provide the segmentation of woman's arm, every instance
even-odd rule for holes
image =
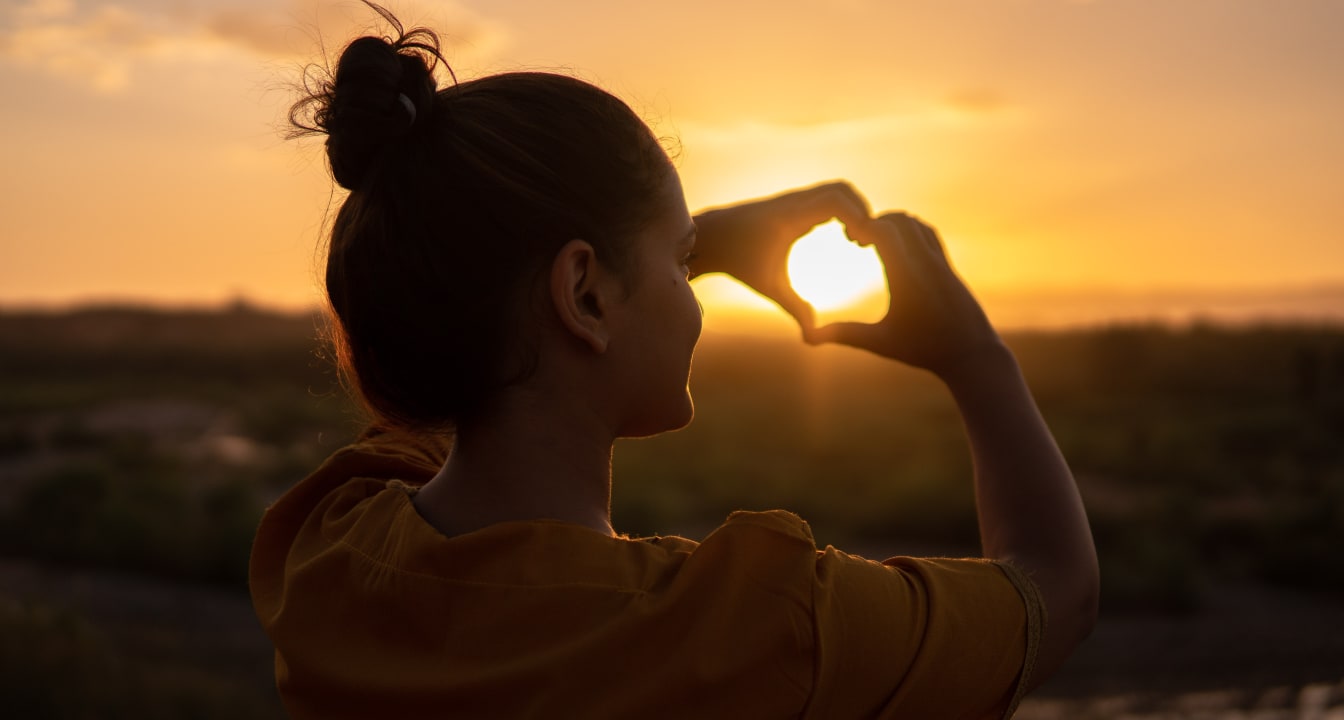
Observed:
[[[1071,473],[1034,402],[1012,354],[1006,349],[984,352],[940,374],[958,404],[970,442],[975,470],[975,491],[982,547],[986,557],[1009,561],[1026,570],[1040,590],[1048,612],[1048,621],[1028,688],[1034,688],[1051,675],[1092,630],[1098,613],[1099,569],[1087,517]]]
[[[728,272],[781,306],[799,322],[809,343],[842,343],[933,372],[948,386],[962,414],[974,459],[977,507],[983,551],[987,557],[1011,562],[1029,573],[1042,593],[1049,618],[1029,687],[1037,686],[1055,671],[1095,624],[1099,589],[1099,572],[1089,525],[1071,472],[1039,412],[1013,356],[989,322],[977,301],[952,269],[936,232],[917,219],[897,212],[872,220],[865,200],[847,183],[831,183],[762,200],[706,212],[696,217],[699,230],[697,273]],[[815,328],[812,309],[789,285],[786,262],[791,244],[814,226],[838,218],[856,243],[875,246],[884,265],[892,304],[883,320],[874,324],[842,323]]]
[[[1030,684],[1033,688],[1048,678],[1090,632],[1096,620],[1100,575],[1088,521],[1073,477],[1025,383],[1016,360],[989,323],[979,305],[951,267],[935,231],[917,219],[898,212],[850,230],[857,242],[876,245],[887,275],[891,304],[885,319],[875,324],[843,323],[818,328],[808,336],[811,342],[834,342],[854,346],[933,372],[948,386],[959,407],[967,432],[975,465],[975,488],[982,545],[986,557],[1012,562],[1032,576],[1042,594],[1049,617]]]

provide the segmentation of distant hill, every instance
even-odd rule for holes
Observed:
[[[237,304],[226,308],[184,310],[143,306],[90,306],[58,311],[0,311],[0,342],[7,346],[46,345],[92,350],[138,345],[145,347],[191,347],[214,350],[311,340],[323,323],[320,313],[281,313],[256,309],[246,305]]]
[[[1158,322],[1182,325],[1197,322],[1237,325],[1271,323],[1344,325],[1344,283],[1324,283],[1304,287],[1214,290],[1159,288],[1143,290],[1105,289],[1051,289],[1032,291],[983,291],[978,294],[995,323],[1004,328],[1061,328],[1137,322]]]
[[[179,310],[108,305],[55,312],[0,312],[0,383],[23,378],[70,379],[76,377],[111,379],[137,377],[165,380],[176,378],[216,378],[235,381],[275,380],[310,384],[317,378],[330,375],[330,364],[318,356],[324,320],[317,313],[289,314],[261,311],[242,306],[219,310]]]

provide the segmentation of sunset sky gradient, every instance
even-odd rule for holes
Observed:
[[[624,98],[679,150],[679,164],[691,208],[706,207],[835,178],[850,179],[881,209],[909,209],[940,229],[958,268],[994,311],[1000,297],[1090,298],[1308,298],[1302,307],[1328,313],[1344,282],[1344,3],[1336,0],[877,0],[636,3],[625,0],[460,0],[387,3],[405,22],[438,28],[459,78],[513,69],[556,69],[595,82]],[[335,202],[318,141],[288,142],[280,134],[299,65],[322,57],[315,36],[333,53],[357,32],[375,27],[373,14],[355,4],[298,0],[8,0],[0,11],[0,306],[59,305],[105,299],[202,304],[243,296],[264,305],[299,307],[315,304],[323,221]],[[702,285],[707,310],[744,308],[726,281]]]

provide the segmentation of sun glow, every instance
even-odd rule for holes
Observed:
[[[818,227],[795,243],[788,258],[787,267],[791,283],[800,296],[813,305],[822,321],[839,319],[869,321],[880,318],[885,309],[885,279],[880,261],[874,248],[858,246],[847,238],[841,225],[833,221]]]

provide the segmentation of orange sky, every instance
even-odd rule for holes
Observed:
[[[443,29],[450,58],[462,76],[519,68],[565,69],[622,95],[663,134],[680,138],[680,169],[692,207],[703,207],[833,178],[850,178],[879,208],[910,209],[940,229],[959,268],[995,312],[996,298],[1073,297],[1171,298],[1196,293],[1275,298],[1344,285],[1344,2],[1249,0],[879,0],[634,3],[627,0],[464,0],[387,3],[405,19]],[[319,24],[327,41],[339,44],[372,16],[350,4],[297,0],[9,0],[0,11],[0,307],[115,298],[168,302],[216,302],[239,294],[265,304],[300,306],[316,300],[316,248],[331,195],[318,144],[283,142],[277,133],[295,66],[318,52],[302,28]],[[726,282],[702,284],[707,310],[737,307]]]

